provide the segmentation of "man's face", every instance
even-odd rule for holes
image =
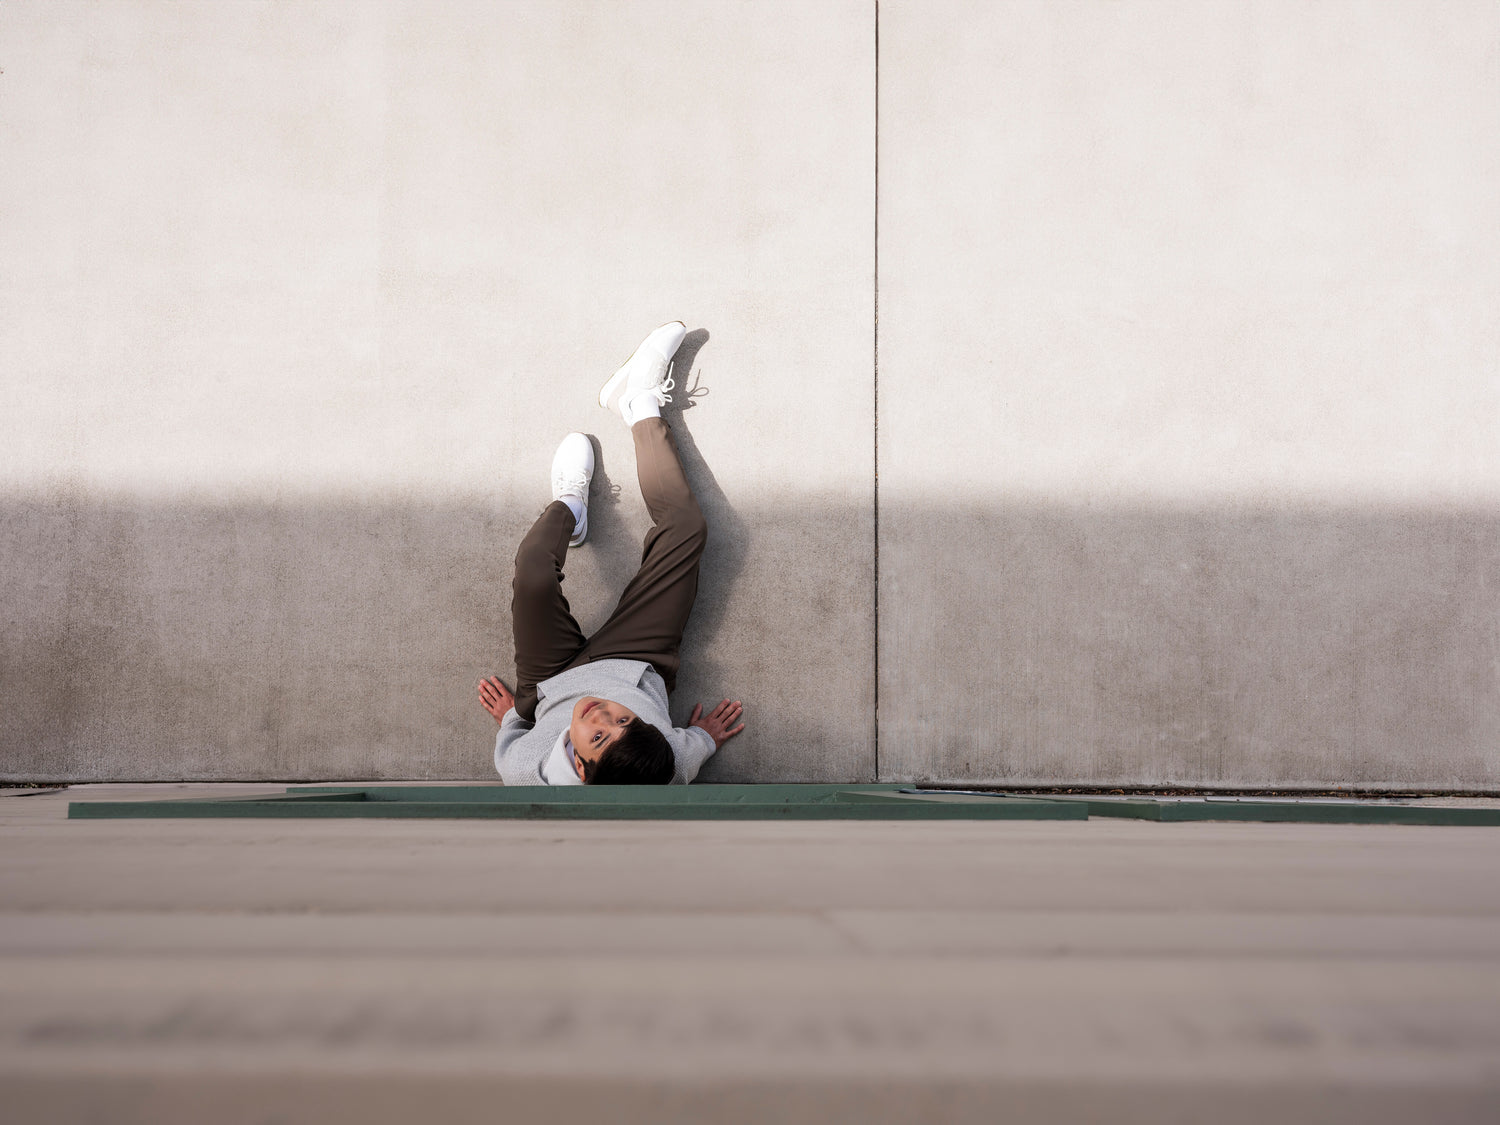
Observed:
[[[570,725],[570,737],[575,753],[575,767],[581,779],[584,775],[582,762],[596,762],[605,749],[617,739],[623,728],[636,718],[635,713],[616,702],[593,697],[585,697],[575,705]]]

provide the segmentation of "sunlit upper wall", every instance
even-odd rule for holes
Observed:
[[[1500,502],[1500,12],[1496,4],[1120,2],[892,2],[881,4],[880,273],[881,496],[896,499],[944,495],[1137,501]]]
[[[698,362],[714,407],[692,415],[719,472],[747,494],[790,487],[867,498],[871,486],[873,241],[873,12],[864,0],[728,8],[667,3],[77,3],[19,0],[0,7],[0,488],[13,495],[57,492],[263,497],[347,495],[488,496],[513,485],[527,496],[544,489],[549,453],[563,432],[616,425],[592,401],[598,386],[651,327],[676,317],[711,333]],[[743,435],[769,434],[805,456],[773,456]],[[849,429],[830,443],[828,419]]]
[[[700,361],[726,430],[715,467],[768,492],[864,495],[869,428],[870,334],[873,152],[849,121],[873,121],[873,5],[747,7],[741,19],[697,20],[667,5],[447,4],[10,3],[0,18],[0,488],[27,494],[66,489],[154,494],[487,494],[543,461],[553,434],[593,423],[570,409],[654,320],[678,315],[714,334]],[[892,3],[881,4],[880,294],[881,488],[889,499],[961,496],[1166,500],[1495,501],[1500,485],[1500,9],[1485,3]],[[741,88],[744,54],[786,49],[765,28],[794,11],[797,51],[847,66],[757,66],[778,78]],[[803,455],[766,457],[754,438],[771,432]]]

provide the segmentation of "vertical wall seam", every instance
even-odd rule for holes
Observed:
[[[879,136],[880,114],[879,107],[880,19],[879,0],[873,0],[874,13],[874,65],[873,100],[874,122],[873,200],[872,387],[873,432],[872,453],[873,479],[873,627],[874,780],[881,778],[880,762],[880,513],[879,472],[879,294]]]

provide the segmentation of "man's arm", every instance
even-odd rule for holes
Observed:
[[[534,724],[521,719],[514,706],[514,696],[498,677],[492,676],[480,682],[478,689],[481,706],[500,723],[494,754],[495,769],[507,785],[532,785],[541,783],[542,779],[528,771],[518,771],[507,758],[513,745],[534,728]]]
[[[741,703],[724,700],[707,716],[702,715],[702,705],[695,705],[688,727],[675,729],[672,740],[675,760],[674,784],[687,784],[693,780],[704,763],[729,739],[744,729],[744,723],[737,723],[742,714]]]
[[[494,762],[496,770],[507,785],[541,784],[542,780],[539,776],[534,778],[526,771],[517,769],[514,761],[508,761],[512,747],[522,738],[533,730],[534,724],[523,721],[515,710],[511,709],[502,721],[496,739]]]

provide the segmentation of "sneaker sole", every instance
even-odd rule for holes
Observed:
[[[620,386],[626,379],[631,360],[627,360],[605,383],[601,389],[598,398],[600,406],[609,409],[612,405],[611,400],[615,395]],[[635,358],[633,353],[631,359]]]

